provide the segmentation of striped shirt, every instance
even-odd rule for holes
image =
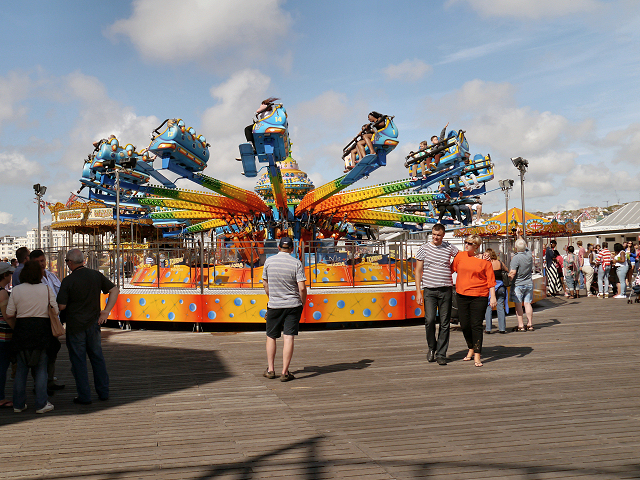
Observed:
[[[603,248],[599,251],[598,256],[598,263],[604,267],[602,268],[605,268],[611,265],[612,256],[610,251],[607,248]]]
[[[7,342],[11,341],[12,337],[12,329],[4,319],[0,310],[0,342]],[[4,290],[4,288],[0,287],[0,290]]]
[[[305,282],[306,278],[304,272],[301,262],[286,252],[279,252],[279,254],[269,257],[266,261],[263,268],[262,280],[268,282],[269,294],[268,308],[290,308],[302,305],[300,294],[298,287],[298,282]]]
[[[441,245],[437,246],[430,242],[423,244],[416,255],[416,260],[425,262],[421,282],[423,288],[436,288],[440,287],[453,286],[451,266],[451,261],[458,253],[458,249],[445,240]]]

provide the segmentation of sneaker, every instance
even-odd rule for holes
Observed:
[[[43,414],[48,412],[54,410],[54,405],[49,402],[47,402],[47,403],[43,408],[36,410],[36,413],[39,414]]]
[[[25,411],[27,408],[27,404],[25,404],[23,408],[18,408],[14,407],[14,413],[19,413]]]
[[[593,294],[589,292],[587,295],[589,297],[593,297],[594,295]]]
[[[605,293],[604,296],[604,298],[609,298],[609,294],[607,293]]]
[[[236,157],[235,160],[240,162],[241,160],[242,162],[242,158],[240,157]]]
[[[619,299],[626,299],[626,296],[624,295],[617,295],[612,298]]]
[[[280,376],[280,381],[283,382],[287,382],[292,380],[296,378],[289,372],[287,372],[287,373]]]
[[[418,179],[418,177],[416,176],[412,176],[411,179],[413,181],[417,181]]]

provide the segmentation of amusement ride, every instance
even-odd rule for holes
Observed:
[[[458,228],[472,225],[471,205],[479,202],[494,174],[490,155],[471,155],[464,130],[450,130],[406,157],[404,166],[414,171],[411,177],[360,188],[354,185],[386,165],[388,156],[398,145],[399,132],[393,117],[371,111],[368,122],[343,150],[346,174],[316,188],[292,156],[287,111],[275,98],[262,103],[252,126],[246,128],[247,142],[239,145],[239,166],[244,176],[258,179],[253,192],[203,174],[210,157],[209,144],[181,119],[167,119],[152,132],[149,146],[138,151],[133,144],[124,144],[114,136],[95,142],[93,150],[84,163],[79,193],[86,189],[85,199],[113,209],[116,221],[150,221],[163,239],[203,237],[209,231],[218,246],[234,246],[237,254],[233,261],[222,262],[220,256],[194,262],[169,262],[157,254],[152,262],[138,264],[128,287],[121,295],[111,318],[132,321],[241,322],[263,322],[267,299],[260,287],[261,267],[266,256],[277,252],[276,240],[286,235],[294,239],[296,255],[304,262],[310,286],[328,288],[311,290],[302,321],[318,322],[405,319],[423,315],[412,293],[397,286],[413,277],[411,265],[389,251],[354,259],[352,254],[363,234],[374,239],[378,227],[395,227],[408,232],[421,232],[425,226],[439,222]],[[177,176],[211,192],[178,188],[170,178]],[[142,256],[154,256],[152,252],[143,252]]]

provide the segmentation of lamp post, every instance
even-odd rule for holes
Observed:
[[[524,182],[524,177],[528,167],[528,160],[521,157],[510,158],[514,166],[519,170],[520,174],[521,191],[522,213],[522,226],[523,238],[526,243],[527,237],[526,238],[525,220],[525,205]]]
[[[36,183],[33,187],[35,192],[38,214],[37,240],[37,248],[41,250],[41,211],[42,197],[46,194],[47,187]]]
[[[509,239],[508,238],[508,228],[509,224],[508,215],[509,193],[512,188],[514,184],[514,180],[508,179],[506,180],[499,180],[500,189],[501,188],[505,195],[505,238]],[[507,268],[509,268],[510,260],[510,256],[505,251],[506,257],[506,262]]]

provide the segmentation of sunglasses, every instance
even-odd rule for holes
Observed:
[[[476,245],[476,244],[472,242],[465,241],[464,243],[467,245],[477,246]]]

